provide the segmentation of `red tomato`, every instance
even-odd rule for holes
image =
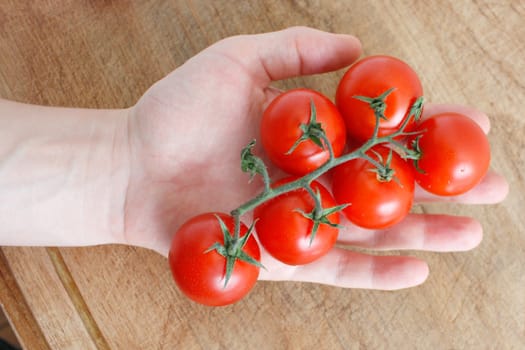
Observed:
[[[417,164],[421,172],[415,171],[416,182],[424,189],[434,194],[445,196],[457,195],[466,192],[479,183],[488,170],[490,161],[490,146],[487,138],[481,127],[468,117],[457,113],[440,113],[425,120],[416,128],[423,132],[419,139],[419,148],[421,152],[421,157]]]
[[[255,225],[256,231],[260,242],[267,251],[275,258],[287,264],[294,265],[306,264],[315,260],[327,253],[336,242],[338,234],[338,228],[325,224],[320,224],[312,242],[310,234],[313,226],[313,221],[303,216],[298,210],[308,214],[312,212],[315,206],[314,201],[305,189],[300,189],[279,196],[261,205],[254,210],[254,219],[258,220]],[[312,189],[320,192],[322,207],[326,209],[336,206],[335,201],[327,189],[314,180],[311,185]],[[326,216],[332,224],[339,224],[339,216],[337,212]],[[274,186],[278,186],[296,179],[292,177],[276,182]]]
[[[327,147],[323,149],[310,140],[300,143],[291,154],[286,154],[302,136],[301,124],[309,124],[311,113],[311,100],[315,104],[316,120],[321,124],[337,158],[342,152],[346,142],[346,132],[344,122],[339,112],[333,103],[326,97],[315,91],[307,89],[295,89],[286,92],[274,99],[264,112],[261,123],[261,139],[263,147],[273,163],[283,170],[291,174],[302,176],[318,168],[329,159],[329,153]]]
[[[259,275],[259,267],[237,259],[235,263],[231,277],[225,287],[226,258],[214,250],[206,252],[210,247],[216,243],[224,244],[224,237],[216,214],[221,218],[230,232],[234,233],[234,221],[231,216],[221,213],[205,213],[192,218],[181,226],[174,236],[169,254],[169,262],[174,279],[181,291],[191,299],[204,305],[217,306],[231,304],[241,299],[252,289]],[[243,251],[256,260],[260,262],[260,251],[256,241],[252,235],[244,247]],[[247,231],[247,227],[242,223],[240,233],[242,237]]]
[[[394,225],[405,217],[411,209],[414,193],[414,174],[410,164],[402,159],[397,153],[392,152],[392,159],[389,167],[394,170],[394,177],[389,181],[380,180],[377,173],[373,171],[376,167],[366,160],[361,158],[352,160],[342,164],[333,170],[332,191],[337,203],[342,204],[350,204],[343,211],[346,217],[353,223],[364,228],[375,229],[385,228]],[[383,146],[377,146],[372,149],[379,154],[384,162],[389,156],[391,150]],[[379,157],[370,150],[367,154],[372,158],[378,161]]]
[[[391,134],[400,128],[405,118],[409,115],[411,107],[418,98],[422,96],[423,90],[417,74],[405,63],[397,58],[386,56],[370,56],[359,61],[350,67],[340,81],[336,94],[336,104],[345,121],[349,138],[362,143],[372,137],[376,122],[376,118],[373,110],[368,103],[355,98],[354,96],[362,96],[374,98],[379,96],[394,87],[394,90],[385,98],[386,108],[383,115],[388,119],[379,119],[379,136]],[[414,121],[410,121],[405,131],[410,131]]]

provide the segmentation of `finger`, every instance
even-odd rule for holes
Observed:
[[[260,280],[282,280],[308,282],[330,285],[339,287],[387,290],[395,290],[412,287],[423,283],[428,276],[428,265],[423,261],[417,258],[400,256],[376,256],[355,252],[340,248],[334,248],[327,255],[312,263],[300,266],[289,266],[282,264],[282,269],[287,272],[271,270],[261,270]]]
[[[361,53],[361,45],[358,39],[349,35],[335,34],[305,27],[295,27],[280,31],[262,34],[236,36],[225,39],[212,46],[211,50],[219,50],[221,54],[232,58],[243,66],[261,86],[266,86],[272,81],[304,75],[328,72],[342,68],[354,62]]]
[[[455,196],[440,196],[429,193],[418,186],[416,188],[415,197],[415,201],[419,203],[444,202],[448,202],[468,204],[494,204],[502,202],[506,197],[509,191],[509,185],[506,179],[502,176],[492,171],[489,171],[478,185],[477,185],[469,191],[463,194]]]
[[[490,120],[486,114],[474,108],[462,105],[454,104],[437,104],[427,103],[423,109],[422,120],[423,120],[437,114],[447,112],[452,112],[462,114],[467,116],[474,120],[484,131],[486,133],[488,133],[490,129]]]
[[[481,242],[483,235],[482,226],[473,218],[444,215],[410,214],[398,224],[390,228],[382,230],[368,230],[361,228],[347,225],[341,229],[338,242],[367,249],[382,250],[418,250],[444,252],[466,251],[475,248]]]

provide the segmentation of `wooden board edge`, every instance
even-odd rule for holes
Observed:
[[[52,350],[30,308],[12,272],[3,250],[0,247],[0,302],[5,313],[20,343],[24,349],[33,349]]]

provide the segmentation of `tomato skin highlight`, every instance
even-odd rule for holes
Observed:
[[[299,189],[279,196],[261,205],[254,210],[255,227],[260,243],[273,257],[289,265],[303,265],[316,260],[326,254],[334,245],[337,239],[339,229],[325,224],[320,224],[317,232],[310,245],[310,235],[314,222],[295,210],[301,210],[307,214],[311,213],[315,206],[314,201],[308,192],[304,189]],[[315,193],[318,189],[321,195],[321,202],[324,209],[336,206],[335,201],[329,191],[317,181],[313,181],[311,185]],[[327,216],[330,221],[335,224],[339,224],[339,212]],[[289,177],[275,183],[276,186],[295,180],[295,177]]]
[[[421,151],[421,158],[418,162],[418,167],[425,173],[415,172],[416,182],[425,190],[431,193],[442,196],[451,196],[465,193],[479,183],[488,170],[490,163],[490,146],[487,137],[479,125],[468,117],[458,113],[441,113],[430,117],[419,124],[416,130],[423,131],[419,140],[419,147]],[[413,135],[412,140],[417,137]]]
[[[191,299],[202,304],[212,306],[219,306],[231,304],[241,299],[248,294],[255,284],[259,274],[259,267],[237,259],[230,279],[225,288],[224,281],[226,269],[226,258],[214,251],[205,252],[216,242],[224,244],[223,234],[216,216],[217,215],[223,220],[230,232],[234,233],[234,221],[232,217],[223,213],[204,213],[188,220],[180,227],[173,238],[168,258],[173,277],[180,290]],[[260,261],[260,249],[255,239],[252,235],[248,240],[243,250],[255,260]],[[240,236],[242,237],[248,230],[245,224],[241,224]]]
[[[397,153],[393,152],[390,166],[395,172],[395,179],[385,182],[379,181],[376,173],[372,171],[376,168],[370,162],[361,158],[348,161],[333,169],[332,175],[332,192],[338,204],[350,204],[342,211],[348,220],[361,227],[371,229],[380,229],[389,227],[401,221],[409,212],[413,203],[415,182],[413,169],[410,164],[403,160]],[[390,150],[382,146],[377,146],[372,149],[379,153],[383,159],[387,159]],[[370,150],[367,154],[377,160],[376,156]]]
[[[325,96],[313,90],[301,88],[287,91],[275,98],[266,109],[262,117],[260,129],[262,146],[272,162],[280,168],[290,174],[300,176],[304,175],[316,169],[325,163],[329,158],[328,148],[322,149],[310,140],[302,142],[291,154],[286,154],[303,134],[300,128],[301,124],[309,124],[311,111],[311,100],[315,105],[317,122],[321,124],[331,144],[336,157],[342,154],[346,143],[346,128],[343,120],[335,105]]]
[[[346,125],[349,138],[362,143],[372,137],[376,122],[376,118],[368,103],[358,100],[354,96],[378,97],[390,88],[395,88],[385,99],[387,107],[384,113],[387,120],[380,119],[378,136],[383,136],[391,134],[398,130],[409,113],[412,104],[423,95],[423,89],[420,81],[415,71],[404,62],[394,57],[379,55],[377,56],[370,56],[360,60],[349,68],[340,80],[336,93],[336,104],[342,115]],[[414,125],[414,121],[409,121],[405,131],[410,131]]]

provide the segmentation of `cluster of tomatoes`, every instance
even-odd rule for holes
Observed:
[[[256,282],[261,266],[259,245],[252,233],[256,231],[260,244],[275,258],[289,265],[307,264],[325,255],[335,244],[339,230],[341,211],[352,224],[371,229],[383,229],[398,223],[408,214],[412,206],[416,184],[434,195],[451,196],[466,192],[479,183],[489,167],[490,147],[484,131],[467,116],[451,112],[422,117],[422,86],[416,73],[404,61],[388,56],[372,56],[361,60],[349,68],[338,84],[335,103],[318,92],[308,89],[294,89],[281,94],[265,110],[260,124],[262,146],[272,163],[289,174],[286,178],[271,183],[261,159],[252,155],[249,148],[243,151],[244,169],[264,176],[266,188],[262,194],[230,214],[206,213],[192,218],[182,225],[173,238],[169,259],[175,281],[181,290],[192,299],[205,305],[223,305],[233,303],[247,294]],[[239,216],[253,207],[254,224],[249,228],[240,221]],[[331,179],[329,189],[316,180],[324,173]]]

